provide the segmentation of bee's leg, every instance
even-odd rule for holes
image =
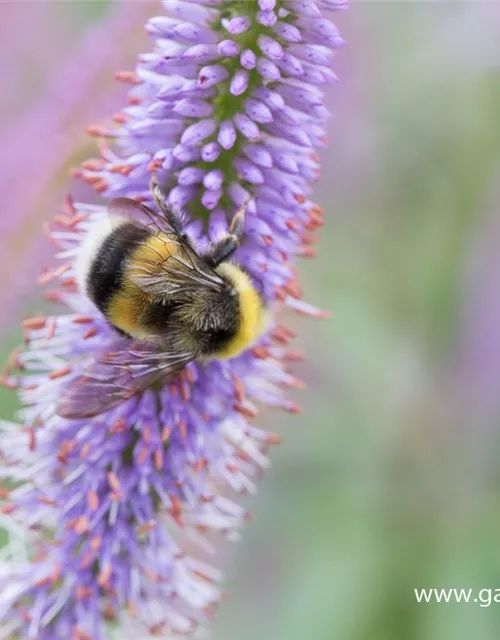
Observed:
[[[221,263],[229,258],[236,250],[239,246],[244,227],[244,218],[248,202],[247,200],[234,215],[229,228],[229,233],[217,243],[213,245],[210,251],[204,255],[204,259],[213,267],[217,266]]]
[[[168,224],[177,235],[185,239],[188,238],[184,232],[182,222],[173,209],[167,204],[164,193],[155,175],[150,179],[150,189],[153,200],[157,207],[163,214]]]
[[[233,234],[229,234],[211,247],[209,251],[203,255],[204,260],[213,268],[217,267],[221,263],[230,258],[239,246],[239,237]]]
[[[229,234],[235,236],[238,240],[242,235],[244,227],[244,222],[247,203],[245,203],[235,214],[231,222],[229,230]]]

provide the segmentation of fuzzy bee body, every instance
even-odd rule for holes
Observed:
[[[59,416],[71,418],[91,417],[143,390],[161,377],[178,370],[194,359],[222,359],[234,357],[253,343],[265,329],[267,314],[263,300],[247,273],[238,265],[228,261],[238,246],[243,227],[243,209],[235,215],[228,234],[202,255],[196,251],[184,231],[181,218],[165,204],[157,185],[153,185],[153,195],[161,214],[126,198],[115,199],[109,206],[110,217],[94,223],[83,243],[76,264],[76,275],[80,290],[90,299],[120,335],[117,348],[111,353],[101,354],[68,389],[58,406]],[[140,213],[147,215],[147,223],[140,222]],[[118,356],[120,375],[116,378]],[[89,402],[88,397],[99,398]]]
[[[83,272],[79,278],[83,291],[117,330],[124,335],[136,338],[164,338],[180,349],[190,349],[198,356],[225,358],[235,356],[257,336],[261,319],[261,301],[248,276],[236,265],[225,262],[213,269],[224,283],[219,290],[191,291],[181,296],[157,295],[146,291],[134,281],[133,274],[140,271],[143,266],[152,261],[166,261],[175,256],[184,258],[182,246],[171,240],[167,234],[157,233],[123,219],[111,232],[108,220],[92,232],[96,235],[90,238],[94,254],[88,262],[88,251],[82,266]]]

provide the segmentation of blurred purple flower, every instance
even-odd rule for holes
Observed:
[[[29,319],[25,324],[25,347],[10,363],[26,372],[20,379],[7,373],[3,383],[18,390],[26,407],[21,413],[22,425],[2,421],[2,474],[20,485],[5,495],[4,516],[9,516],[11,533],[28,528],[36,556],[30,564],[12,564],[1,572],[8,586],[0,593],[1,638],[95,640],[108,639],[110,625],[126,625],[131,617],[152,633],[189,633],[209,623],[219,597],[219,572],[192,556],[192,543],[211,548],[207,534],[215,531],[232,540],[248,514],[225,494],[250,492],[267,462],[265,452],[280,439],[251,424],[260,404],[296,412],[298,407],[283,392],[301,384],[286,371],[286,362],[299,356],[287,348],[293,333],[278,324],[254,347],[233,360],[188,365],[172,383],[130,399],[91,420],[64,420],[53,409],[68,382],[81,374],[83,365],[116,341],[116,335],[87,299],[76,292],[73,267],[83,235],[99,217],[107,215],[105,207],[68,202],[65,214],[57,219],[51,234],[63,263],[41,277],[42,283],[59,281],[60,286],[48,296],[70,308],[67,314]],[[120,72],[117,77],[132,84],[128,106],[115,116],[116,128],[91,127],[91,134],[115,140],[113,148],[102,146],[102,157],[84,162],[79,174],[107,198],[120,195],[149,201],[149,179],[153,171],[168,191],[171,204],[186,207],[193,217],[186,230],[201,249],[226,230],[229,215],[252,195],[245,223],[245,241],[236,258],[261,283],[267,300],[319,318],[323,314],[301,300],[293,258],[313,254],[310,232],[321,225],[322,210],[310,201],[311,184],[320,174],[315,147],[325,143],[323,126],[326,115],[318,86],[334,78],[329,66],[329,49],[341,45],[339,34],[322,16],[319,8],[343,8],[344,3],[333,0],[236,2],[164,0],[167,16],[151,19],[146,27],[155,40],[155,52],[142,56],[135,72]],[[230,89],[251,64],[253,51],[257,63],[236,94]],[[208,219],[208,237],[204,236],[199,218]],[[290,42],[302,43],[291,54]]]
[[[130,51],[134,26],[145,17],[148,6],[121,0],[112,6],[106,19],[90,27],[83,33],[80,41],[74,44],[74,53],[61,58],[58,51],[58,65],[52,70],[47,70],[47,77],[39,96],[30,96],[29,108],[19,113],[11,108],[1,110],[2,142],[0,149],[0,185],[4,212],[0,218],[0,247],[4,265],[15,261],[18,268],[7,271],[0,287],[0,327],[13,316],[26,294],[32,287],[32,275],[47,257],[47,243],[39,234],[41,216],[54,207],[64,194],[62,176],[66,173],[65,169],[77,150],[86,144],[84,133],[85,124],[104,111],[116,108],[119,98],[118,91],[110,86],[109,78],[119,61]],[[44,59],[45,49],[52,49],[55,43],[61,48],[61,25],[57,25],[57,17],[50,12],[51,3],[33,3],[30,14],[16,3],[0,3],[0,23],[17,46],[22,40],[18,37],[19,29],[37,51],[37,59]],[[17,68],[13,78],[8,75],[17,54],[10,41],[4,39],[4,48],[10,51],[10,60],[0,61],[3,72],[3,91],[7,94],[19,94],[14,81],[26,79],[26,71]],[[9,23],[9,13],[17,10],[18,15]],[[19,237],[22,228],[22,260]],[[32,26],[35,31],[33,41],[31,31]],[[26,54],[26,42],[22,46]]]

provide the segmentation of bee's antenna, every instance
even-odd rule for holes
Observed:
[[[234,215],[231,222],[229,229],[229,233],[235,236],[239,239],[243,232],[245,215],[249,204],[252,199],[251,195],[242,205],[238,211]]]
[[[252,198],[250,196],[243,204],[233,217],[229,228],[229,232],[215,244],[211,248],[203,257],[213,269],[224,261],[229,259],[233,253],[237,250],[240,244],[240,239],[243,233],[245,214],[249,203]]]
[[[185,240],[188,239],[184,232],[182,215],[178,213],[168,204],[166,195],[155,174],[150,178],[149,186],[152,198],[155,204],[168,224],[176,234]]]
[[[159,182],[157,177],[154,173],[151,177],[149,184],[149,187],[152,192],[156,190],[159,186]]]
[[[163,209],[165,202],[165,196],[156,175],[153,175],[150,180],[149,186],[152,197],[156,205],[161,209]]]

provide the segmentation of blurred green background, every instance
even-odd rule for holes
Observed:
[[[340,83],[327,93],[333,115],[317,198],[328,210],[316,260],[301,263],[307,300],[334,311],[333,320],[321,323],[290,318],[309,359],[296,370],[310,385],[298,399],[304,407],[301,416],[267,415],[266,426],[286,436],[285,444],[271,452],[273,464],[256,497],[248,502],[255,519],[226,558],[229,592],[212,634],[213,640],[331,640],[487,640],[499,637],[500,604],[416,604],[414,587],[500,588],[500,38],[500,4],[476,2],[363,2],[334,17],[349,43],[335,61]],[[18,217],[2,228],[2,253],[6,275],[0,288],[4,356],[19,338],[18,318],[43,307],[40,295],[31,284],[51,251],[38,242],[42,220],[49,219],[67,187],[66,169],[94,151],[82,132],[91,118],[103,120],[124,102],[124,90],[110,82],[113,70],[130,66],[136,53],[148,48],[140,23],[160,8],[157,2],[35,2],[44,17],[33,26],[28,2],[0,3],[0,30],[5,28],[8,12],[33,31],[33,40],[20,43],[14,74],[11,55],[0,59],[12,75],[3,80],[2,128],[19,131],[23,122],[38,122],[51,80],[61,74],[62,56],[85,60],[81,44],[89,33],[104,28],[102,55],[82,97],[89,108],[69,109],[52,126],[69,143],[66,152],[39,179],[32,197],[19,205]],[[9,188],[17,200],[16,185],[29,178],[4,150],[0,163],[13,173]],[[40,135],[31,138],[29,156],[49,154],[50,139],[41,119]],[[14,396],[1,390],[1,417],[9,417],[14,409]],[[10,217],[10,208],[2,207],[2,219]]]

